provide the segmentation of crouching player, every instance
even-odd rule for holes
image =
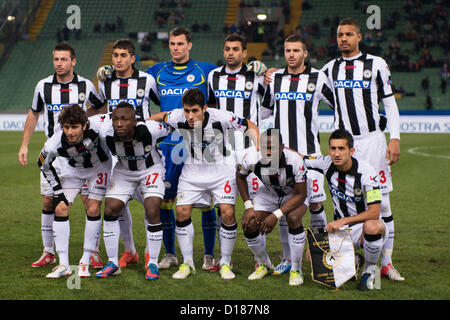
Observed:
[[[183,109],[176,109],[154,115],[150,118],[160,121],[163,121],[175,129],[183,138],[187,145],[188,156],[182,170],[177,191],[176,222],[176,233],[183,258],[183,262],[172,278],[183,279],[195,272],[193,253],[193,244],[194,230],[191,218],[192,208],[197,207],[208,207],[213,199],[214,205],[220,207],[222,222],[219,232],[221,258],[219,271],[222,279],[232,279],[236,276],[231,269],[231,258],[237,235],[237,225],[235,215],[236,190],[235,175],[235,161],[234,156],[226,137],[227,130],[237,130],[248,133],[257,147],[259,134],[256,124],[243,118],[239,118],[231,112],[210,108],[205,105],[204,94],[198,89],[194,88],[186,91],[182,98]]]
[[[105,203],[103,233],[104,241],[109,261],[102,270],[95,274],[98,279],[120,274],[121,270],[119,264],[118,255],[120,228],[118,219],[121,211],[130,198],[137,192],[142,196],[148,226],[146,233],[146,239],[149,256],[145,278],[149,280],[159,279],[160,275],[157,265],[162,239],[162,227],[159,208],[164,194],[164,182],[165,170],[161,157],[156,148],[158,141],[170,133],[170,129],[166,125],[152,121],[140,121],[136,120],[135,108],[130,104],[122,101],[114,109],[111,116],[112,121],[104,124],[100,133],[101,137],[106,143],[111,152],[118,160],[112,171],[105,197]]]
[[[68,249],[70,232],[69,215],[70,206],[85,183],[89,191],[86,208],[87,216],[84,237],[84,248],[83,255],[79,262],[78,273],[79,277],[89,277],[89,262],[92,252],[96,250],[96,246],[101,230],[101,224],[100,207],[106,191],[106,185],[111,167],[111,160],[109,150],[99,138],[100,124],[89,124],[86,112],[78,104],[64,107],[59,116],[58,120],[62,129],[54,134],[45,144],[38,159],[38,164],[45,177],[54,190],[54,199],[53,203],[55,211],[53,226],[55,246],[59,259],[59,263],[46,278],[59,278],[71,274]],[[53,162],[58,156],[66,159],[68,163],[60,173],[52,166]]]
[[[369,163],[353,157],[355,150],[353,146],[353,136],[343,128],[332,132],[329,141],[328,156],[320,156],[314,159],[305,158],[305,164],[308,169],[318,170],[324,174],[328,182],[329,189],[333,199],[334,213],[334,221],[327,224],[325,228],[326,232],[334,232],[345,226],[349,226],[355,249],[364,248],[365,267],[358,288],[362,290],[370,290],[374,288],[375,272],[377,263],[384,244],[387,240],[385,233],[386,227],[385,223],[380,217],[381,196],[380,184],[377,180],[377,172]]]
[[[274,269],[266,250],[265,234],[271,232],[281,217],[285,216],[289,227],[288,239],[291,252],[292,267],[290,271],[289,285],[300,285],[304,282],[301,270],[302,257],[305,241],[305,235],[302,224],[302,218],[306,211],[306,207],[302,205],[306,198],[307,191],[306,182],[306,172],[302,158],[298,153],[284,147],[280,134],[278,129],[269,129],[261,135],[261,156],[257,159],[252,160],[252,154],[246,154],[240,162],[236,174],[236,182],[245,207],[245,211],[242,218],[242,226],[248,246],[257,259],[259,266],[247,279],[252,280],[261,279]],[[252,171],[263,183],[256,192],[253,201],[250,200],[246,178]]]

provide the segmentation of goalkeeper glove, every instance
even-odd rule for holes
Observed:
[[[106,78],[111,77],[112,72],[115,70],[113,66],[111,65],[104,65],[97,70],[97,79],[100,81],[104,82],[106,79]]]
[[[252,61],[247,65],[248,67],[248,69],[246,70],[253,71],[257,76],[261,76],[264,75],[267,70],[267,68],[265,64],[263,62],[259,61]]]

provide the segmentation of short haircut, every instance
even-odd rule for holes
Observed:
[[[183,27],[179,26],[174,28],[170,31],[169,36],[177,36],[182,35],[184,34],[188,43],[190,43],[192,39],[191,36],[191,34],[189,30]]]
[[[360,27],[359,23],[355,19],[348,17],[339,22],[339,26],[344,25],[350,25],[354,26],[357,30],[357,33],[361,33]]]
[[[87,114],[80,105],[76,104],[71,104],[73,105],[66,106],[62,109],[58,117],[58,122],[60,123],[61,127],[65,124],[80,124],[85,125],[88,121],[88,119]]]
[[[224,45],[226,41],[227,42],[233,42],[235,41],[240,42],[243,50],[246,50],[247,40],[243,37],[240,35],[236,33],[235,33],[228,35],[224,40]]]
[[[128,39],[122,39],[115,41],[112,49],[123,49],[128,50],[131,56],[135,56],[135,47],[132,40]]]
[[[55,46],[53,51],[69,51],[71,59],[72,59],[76,58],[75,49],[66,42],[60,42]]]
[[[329,138],[329,143],[331,140],[340,139],[345,139],[347,142],[348,147],[349,145],[349,149],[353,148],[354,144],[353,135],[352,137],[351,133],[346,130],[342,128],[341,128],[332,132]]]
[[[117,109],[130,109],[134,114],[135,112],[135,108],[130,103],[126,102],[120,102],[114,109],[113,111]]]
[[[306,44],[306,40],[301,35],[297,34],[295,34],[288,36],[285,40],[285,42],[299,42],[303,44],[303,47],[305,51],[307,48]]]
[[[196,88],[194,88],[186,90],[182,97],[182,104],[185,105],[191,106],[198,105],[203,108],[205,104],[205,97],[202,91]]]

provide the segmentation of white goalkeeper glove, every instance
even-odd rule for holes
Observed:
[[[113,66],[111,65],[104,65],[97,70],[97,79],[100,81],[104,82],[107,78],[111,77],[112,72],[115,70]]]
[[[258,76],[260,76],[264,75],[267,70],[267,68],[265,64],[263,62],[259,61],[252,61],[246,66],[248,67],[247,70],[252,71]]]

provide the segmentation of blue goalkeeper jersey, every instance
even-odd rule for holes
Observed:
[[[182,94],[188,89],[193,88],[197,88],[202,91],[205,97],[205,103],[206,105],[208,75],[216,66],[210,63],[197,61],[191,59],[184,64],[176,64],[172,61],[158,63],[148,68],[146,72],[150,74],[156,79],[157,87],[160,97],[161,112],[168,111],[179,108],[182,108]],[[171,141],[171,134],[163,141],[167,143],[177,143],[177,141]]]

